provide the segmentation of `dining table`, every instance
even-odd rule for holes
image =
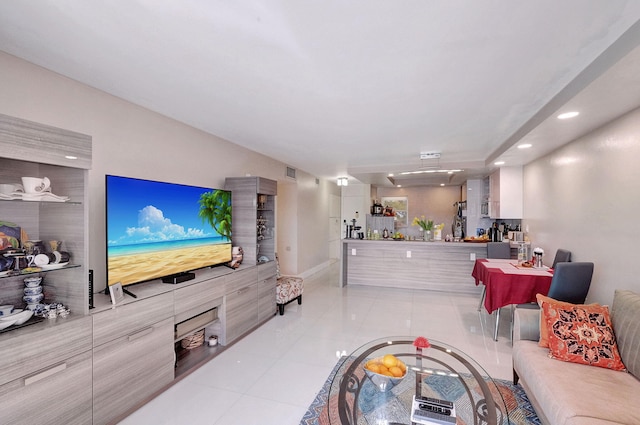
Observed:
[[[536,295],[539,293],[547,296],[553,276],[553,270],[545,266],[539,267],[528,267],[513,259],[476,259],[472,275],[477,285],[484,284],[484,307],[490,315],[495,312],[496,320],[494,334],[494,341],[498,340],[498,328],[500,316],[500,308],[510,305],[536,302]]]

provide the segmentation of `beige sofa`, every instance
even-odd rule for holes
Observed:
[[[611,317],[619,351],[628,373],[592,366],[559,361],[548,357],[549,349],[538,346],[540,310],[526,309],[516,309],[514,317],[513,359],[514,381],[519,381],[543,424],[551,425],[604,424],[619,424],[636,425],[640,424],[640,342],[640,295],[632,292],[617,290],[611,308]]]

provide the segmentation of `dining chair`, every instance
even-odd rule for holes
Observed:
[[[584,304],[591,284],[594,267],[594,263],[590,262],[560,262],[556,266],[547,296],[556,300],[576,304]],[[526,304],[518,304],[516,308],[540,309],[537,303],[528,303]]]
[[[594,267],[594,263],[590,262],[559,262],[554,268],[554,272],[549,291],[547,296],[555,300],[567,302],[574,304],[584,304],[591,284]],[[515,314],[515,309],[540,309],[540,306],[535,302],[530,303],[519,304],[512,308],[511,333],[512,341],[513,339],[513,318]]]
[[[551,268],[555,269],[557,264],[561,262],[570,262],[571,260],[571,252],[565,249],[558,249],[556,252]]]
[[[487,242],[487,259],[511,259],[511,250],[510,243],[504,242]],[[480,302],[478,306],[478,311],[481,311],[486,295],[486,286],[482,285],[482,292]]]

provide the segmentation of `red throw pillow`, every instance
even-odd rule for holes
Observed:
[[[554,359],[623,371],[625,367],[620,357],[617,347],[608,308],[597,304],[583,305],[575,305],[547,298],[542,304],[542,313],[547,324],[550,355]]]

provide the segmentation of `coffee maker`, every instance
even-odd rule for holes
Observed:
[[[351,219],[352,224],[347,224],[347,222],[345,219],[344,222],[346,229],[345,238],[350,239],[354,239],[358,238],[360,239],[364,239],[364,232],[360,232],[361,228],[361,226],[356,226],[356,219]]]
[[[503,238],[503,234],[500,230],[497,222],[494,222],[492,226],[488,230],[488,236],[490,241],[497,242],[501,242]]]

